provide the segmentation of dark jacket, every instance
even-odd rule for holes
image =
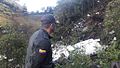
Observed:
[[[36,31],[31,37],[29,41],[29,44],[27,50],[27,54],[25,62],[25,68],[54,68],[52,62],[52,52],[50,38],[49,34],[45,31],[45,30],[41,29],[37,31]]]

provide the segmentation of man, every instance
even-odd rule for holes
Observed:
[[[50,39],[51,37],[50,35],[54,32],[55,28],[55,18],[51,15],[45,15],[41,17],[41,28],[32,35],[29,41],[29,45],[27,49],[27,54],[25,64],[25,68],[54,68],[54,64],[52,62],[52,52]]]

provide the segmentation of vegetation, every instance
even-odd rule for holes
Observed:
[[[109,0],[73,0],[75,1],[71,0],[67,0],[63,1],[60,0],[58,5],[55,10],[56,10],[55,13],[56,17],[59,22],[57,26],[58,28],[56,29],[58,29],[56,33],[56,39],[61,40],[67,44],[73,44],[80,41],[81,40],[85,40],[91,38],[100,38],[100,36],[103,30],[103,23],[105,12],[104,14],[107,4],[111,1]],[[61,34],[61,35],[58,34],[62,33]]]
[[[90,0],[84,0],[83,3],[80,2],[80,0],[73,0],[76,2],[74,2],[70,0],[66,0],[65,2],[58,2],[61,3],[57,6],[56,10],[57,9],[56,13],[55,13],[58,18],[57,18],[59,22],[58,25],[59,32],[58,33],[57,31],[58,35],[60,31],[62,34],[56,37],[62,36],[60,38],[60,40],[64,40],[62,41],[66,43],[65,44],[75,43],[81,40],[92,38],[100,38],[101,40],[101,44],[103,44],[104,45],[102,51],[97,52],[94,56],[94,53],[91,57],[90,55],[78,54],[80,55],[76,54],[76,55],[72,57],[73,61],[69,63],[69,62],[65,64],[58,66],[58,68],[94,68],[110,68],[111,63],[115,61],[120,61],[120,52],[119,33],[119,24],[120,16],[119,16],[120,11],[119,4],[120,6],[120,1],[118,0],[112,0],[114,1],[108,0],[104,0],[106,1],[100,0],[93,0],[98,2],[93,2],[95,3],[91,6],[95,8],[89,8],[89,6],[84,6],[84,8],[88,8],[87,7],[90,9],[86,9],[87,12],[83,14],[82,11],[84,10],[80,10],[81,6],[80,4],[88,3],[92,4],[91,3]],[[75,9],[76,7],[80,9]],[[75,11],[75,10],[79,12],[78,13],[76,12]],[[73,13],[77,13],[76,15]],[[83,15],[79,14],[82,13]],[[93,5],[95,4],[96,6]],[[75,57],[78,56],[77,58]],[[87,16],[88,14],[88,18]],[[82,24],[82,28],[81,26]],[[81,61],[82,59],[82,63]]]
[[[41,13],[39,12],[32,14],[27,15],[27,10],[26,8],[19,5],[13,1],[9,0],[1,0],[0,3],[0,68],[17,68],[15,67],[22,68],[24,65],[24,61],[26,53],[26,49],[29,37],[35,30],[39,28],[40,22],[39,18],[40,18],[42,14],[50,13],[55,15],[55,16],[57,20],[57,29],[55,32],[55,38],[52,40],[54,43],[58,41],[62,41],[64,45],[70,45],[87,39],[94,38],[94,39],[99,38],[101,39],[101,44],[103,44],[103,50],[99,51],[95,54],[91,55],[86,55],[82,53],[72,53],[68,60],[66,62],[62,62],[65,64],[56,64],[56,68],[95,68],[93,67],[102,68],[110,68],[110,66],[111,62],[116,61],[120,61],[120,27],[119,29],[120,23],[120,0],[63,0],[65,1],[59,0],[58,4],[54,9],[50,7],[48,7],[45,11],[45,13]]]
[[[0,44],[0,55],[3,57],[0,63],[1,66],[0,67],[3,68],[8,68],[12,67],[13,68],[18,67],[22,68],[21,65],[22,67],[24,62],[22,61],[25,59],[22,59],[26,57],[24,56],[26,52],[26,48],[25,50],[27,43],[26,39],[27,40],[26,36],[27,37],[24,33],[20,32],[14,31],[15,30],[13,25],[13,27],[10,25],[8,25],[3,27],[5,28],[3,32],[5,34],[1,36],[0,41],[1,41]]]
[[[40,24],[39,22],[40,22],[38,18],[32,18],[29,16],[25,16],[25,13],[23,11],[23,9],[17,8],[21,6],[18,5],[13,1],[14,2],[10,1],[10,2],[6,0],[2,0],[4,1],[0,2],[0,68],[23,68],[24,64],[24,61],[26,53],[26,49],[28,42],[28,40],[31,34],[38,28]],[[25,11],[26,11],[26,9],[24,10]]]

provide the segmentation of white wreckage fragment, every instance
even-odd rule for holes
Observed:
[[[67,45],[69,46],[59,45],[58,47],[58,43],[53,49],[53,61],[55,61],[61,58],[61,57],[65,57],[63,58],[67,59],[72,51],[79,50],[79,51],[84,50],[85,52],[85,54],[90,54],[94,53],[99,49],[101,48],[100,42],[99,44],[100,39],[89,39],[84,41],[74,44],[76,45]]]

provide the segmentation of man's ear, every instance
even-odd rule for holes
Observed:
[[[53,28],[53,24],[50,24],[50,28]]]

